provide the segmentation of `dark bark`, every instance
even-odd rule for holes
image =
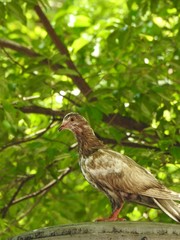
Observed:
[[[39,54],[35,52],[31,49],[23,46],[15,42],[7,40],[1,39],[0,40],[0,48],[8,48],[21,53],[30,57],[36,57],[40,56]]]
[[[108,124],[124,128],[132,130],[143,131],[144,128],[147,127],[146,124],[135,121],[135,120],[128,117],[121,116],[120,114],[111,114],[107,116],[104,115],[104,119],[103,117],[104,122],[108,123]],[[18,109],[25,113],[32,113],[43,114],[55,117],[60,117],[61,119],[59,120],[63,120],[62,119],[68,112],[61,111],[57,110],[53,110],[49,108],[39,107],[41,106],[31,105],[33,106],[29,106],[19,107]]]
[[[3,49],[10,49],[18,52],[29,57],[34,58],[38,58],[38,56],[41,60],[43,56],[35,51],[28,47],[26,47],[17,43],[13,41],[8,40],[0,39],[0,48]],[[55,64],[51,62],[52,61],[44,57],[44,59],[39,61],[39,64],[47,65],[49,67],[53,70],[55,71],[59,69],[63,69],[64,68],[63,66],[59,64]]]
[[[64,55],[67,57],[66,64],[68,68],[68,69],[72,70],[77,73],[77,75],[73,75],[69,74],[69,76],[80,90],[84,96],[88,96],[92,91],[92,90],[81,75],[75,65],[73,61],[72,61],[69,53],[68,50],[61,40],[59,36],[58,36],[53,28],[50,23],[46,16],[43,12],[40,6],[36,5],[34,8],[40,20],[47,32],[49,36],[52,40],[58,50],[59,50],[60,54]]]
[[[112,125],[121,126],[123,128],[127,128],[127,124],[128,125],[128,129],[134,130],[141,131],[145,128],[147,127],[147,125],[143,123],[135,121],[135,120],[128,117],[122,116],[118,114],[111,114],[107,116],[104,116],[103,120],[108,123]]]

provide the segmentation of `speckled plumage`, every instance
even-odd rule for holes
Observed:
[[[108,218],[104,220],[112,221],[119,220],[118,215],[123,205],[124,201],[129,201],[155,208],[159,208],[176,221],[180,223],[180,209],[176,203],[172,200],[180,200],[180,194],[169,190],[156,179],[153,175],[130,158],[107,148],[95,135],[85,118],[76,113],[69,113],[64,118],[60,129],[68,129],[73,132],[78,142],[79,156],[79,163],[83,174],[87,181],[95,187],[106,194],[106,195],[110,200],[112,207],[112,215]]]

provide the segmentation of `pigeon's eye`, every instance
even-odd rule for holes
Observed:
[[[72,118],[71,116],[70,121],[73,122],[74,120],[73,116]]]

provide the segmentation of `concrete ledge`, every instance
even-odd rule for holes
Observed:
[[[10,240],[35,240],[39,239],[50,240],[63,240],[61,239],[70,240],[68,239],[75,240],[119,240],[161,240],[159,239],[168,240],[180,240],[180,224],[151,223],[143,222],[98,222],[96,223],[82,223],[78,224],[68,225],[55,226],[31,231],[12,238]]]

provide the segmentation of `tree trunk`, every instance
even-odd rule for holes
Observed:
[[[153,223],[142,222],[99,222],[95,223],[83,223],[79,224],[65,225],[50,227],[42,229],[39,229],[29,232],[23,234],[12,238],[11,240],[34,240],[38,239],[51,240],[65,240],[63,239],[70,240],[68,239],[75,240],[121,240],[161,240],[159,239],[168,240],[180,240],[180,225],[178,224]]]

